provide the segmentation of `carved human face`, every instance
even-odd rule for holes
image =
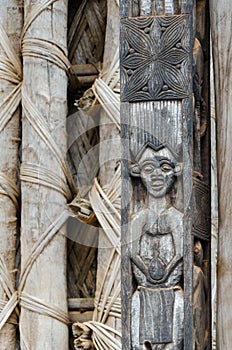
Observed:
[[[175,177],[175,165],[170,159],[164,152],[160,151],[154,153],[153,157],[146,157],[143,161],[139,163],[140,173],[141,179],[147,190],[149,194],[156,198],[162,197],[166,195],[170,190],[173,184]]]

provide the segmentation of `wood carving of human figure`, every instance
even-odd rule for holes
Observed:
[[[183,350],[183,325],[184,321],[183,292],[181,281],[183,273],[183,215],[171,203],[170,194],[176,178],[181,172],[181,168],[169,148],[162,145],[158,146],[148,143],[141,150],[136,158],[136,163],[131,166],[131,176],[140,177],[147,191],[147,207],[139,211],[132,216],[130,229],[131,245],[131,260],[136,289],[133,294],[131,308],[131,326],[132,350]]]

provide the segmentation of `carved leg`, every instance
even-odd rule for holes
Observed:
[[[141,346],[139,337],[140,331],[140,294],[137,290],[132,297],[131,312],[133,317],[132,318],[131,327],[132,347],[133,350],[164,350],[165,348],[165,344],[152,345],[149,341],[146,342],[142,345]]]
[[[173,343],[166,345],[165,350],[183,350],[183,344],[184,324],[184,302],[183,293],[179,290],[178,289],[175,293],[174,309],[173,328]]]

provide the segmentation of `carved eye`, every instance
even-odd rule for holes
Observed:
[[[163,163],[162,165],[161,163],[161,167],[162,171],[167,172],[172,171],[170,170],[174,170],[173,169],[171,165],[167,163]]]
[[[154,169],[154,167],[152,165],[148,164],[146,165],[144,165],[142,169],[143,169],[143,171],[147,173],[151,173]]]

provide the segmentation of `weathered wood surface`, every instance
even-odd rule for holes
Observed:
[[[69,314],[69,318],[71,323],[81,322],[79,323],[89,322],[89,320],[92,320],[93,316],[93,311],[86,311],[82,312],[78,311],[70,311]]]
[[[73,218],[69,218],[67,227],[68,241],[68,246],[67,250],[68,254],[67,284],[68,290],[68,297],[72,298],[83,297],[93,297],[95,292],[96,278],[97,252],[98,230],[97,228],[78,221]],[[91,117],[84,112],[79,110],[73,114],[70,114],[67,120],[68,144],[68,160],[74,179],[82,197],[87,199],[89,190],[98,171],[98,149],[96,145],[98,139],[98,135],[94,128],[97,123],[91,115]],[[85,98],[82,98],[82,102],[78,101],[78,105],[82,108],[85,104]]]
[[[119,331],[121,326],[120,319],[120,260],[118,253],[108,237],[109,233],[104,224],[104,220],[101,222],[104,228],[100,230],[98,245],[98,257],[97,280],[95,299],[95,306],[93,318],[93,322],[89,319],[89,329],[96,326],[93,330],[92,339],[95,344],[97,349],[108,349],[112,340],[118,347],[118,343],[114,340],[115,332]],[[98,128],[100,136],[99,151],[93,153],[93,149],[89,151],[87,157],[82,157],[92,160],[94,166],[83,169],[82,173],[87,174],[83,182],[87,182],[92,186],[92,177],[96,177],[95,166],[100,163],[99,176],[99,183],[105,192],[115,174],[116,163],[115,156],[115,148],[117,148],[118,159],[120,156],[120,141],[118,127],[114,125],[105,111],[101,100],[104,91],[99,91],[94,84],[93,89],[88,89],[80,100],[75,102],[79,112],[83,117],[88,119],[89,115],[95,120],[95,124]],[[105,49],[101,74],[97,83],[107,85],[111,82],[114,88],[118,80],[118,72],[111,71],[110,67],[115,58],[119,44],[119,17],[117,4],[113,1],[96,1],[95,6],[104,6],[104,10],[101,15],[103,18],[105,9],[108,13],[107,20],[107,25],[106,42],[104,42]],[[90,336],[90,332],[82,334],[80,326],[77,324],[73,326],[73,333],[77,333],[75,344],[76,348],[84,348],[86,340],[91,344]],[[104,198],[99,195],[99,202],[96,198],[92,201],[97,205],[100,201],[105,202]],[[96,212],[96,216],[106,215],[100,207]],[[99,32],[94,32],[94,40],[99,40]],[[93,55],[101,51],[101,45],[94,50]],[[76,160],[75,156],[78,152],[74,153],[70,147],[71,157]],[[88,72],[93,72],[93,65],[88,65]],[[88,59],[89,55],[86,49],[86,59],[91,62],[95,62],[91,59]],[[92,22],[90,30],[95,24],[95,19],[91,17]],[[100,96],[98,104],[92,102]],[[90,13],[86,11],[86,19],[88,20]],[[111,222],[111,217],[106,217],[105,220]],[[107,105],[111,105],[111,100],[108,98]],[[94,129],[93,135],[97,135],[96,129]],[[92,135],[90,130],[86,136]],[[88,2],[91,7],[94,2]],[[110,326],[106,331],[105,325]],[[92,200],[92,191],[89,192]],[[115,138],[117,138],[117,144],[115,144]],[[88,169],[92,170],[88,175]],[[117,228],[119,227],[117,216]],[[118,192],[116,187],[113,191]],[[77,68],[76,73],[80,73]],[[96,91],[96,96],[92,93]],[[100,125],[98,117],[100,115]],[[109,97],[109,92],[106,88],[108,95]],[[83,30],[82,24],[80,29]],[[114,107],[116,110],[119,106]],[[116,295],[116,303],[114,299]]]
[[[69,218],[68,224],[67,226],[69,242],[68,247],[68,267],[67,276],[68,298],[89,298],[93,297],[95,292],[96,278],[96,271],[97,245],[98,233],[97,228],[91,226],[77,221],[78,220]]]
[[[65,179],[60,163],[51,150],[45,143],[38,134],[30,121],[32,115],[26,111],[27,103],[26,96],[34,106],[36,111],[40,113],[53,139],[57,144],[64,160],[66,152],[67,78],[65,72],[52,63],[37,57],[29,57],[25,55],[23,59],[24,72],[23,89],[24,96],[23,101],[24,106],[22,124],[22,162],[24,167],[30,163],[38,166],[38,178],[40,178],[40,167],[42,166],[47,169],[48,173],[52,172],[60,178],[60,185]],[[66,231],[64,226],[46,247],[33,264],[22,288],[22,295],[36,297],[47,306],[58,308],[63,315],[67,315],[66,246]],[[36,184],[22,181],[22,211],[21,246],[22,272],[35,244],[44,232],[64,210],[66,203],[66,198],[59,192],[40,183]],[[21,311],[20,323],[21,343],[21,349],[48,350],[63,350],[68,348],[68,329],[67,325],[50,316],[30,311],[30,305],[23,303]],[[66,53],[67,9],[67,0],[55,2],[39,14],[32,22],[25,34],[25,39],[34,38],[54,42]],[[30,11],[36,10],[37,4],[30,0],[26,0],[24,4],[25,19],[29,17]]]
[[[15,288],[15,269],[16,247],[17,225],[17,208],[8,194],[1,176],[2,174],[6,176],[16,185],[18,177],[18,152],[20,140],[20,110],[18,109],[12,116],[9,122],[0,133],[0,148],[1,152],[0,163],[0,214],[0,254],[2,261],[4,261],[10,274],[12,284]],[[15,51],[16,55],[20,55],[20,38],[22,27],[23,16],[22,1],[14,0],[5,1],[0,0],[0,23],[3,29],[9,38],[9,42]],[[0,332],[0,348],[3,350],[15,350],[16,344],[16,325],[12,324],[8,322]],[[4,99],[13,91],[16,85],[11,79],[7,80],[7,78],[3,79],[4,74],[1,71],[0,88],[0,103],[3,103]],[[0,282],[0,298],[1,304],[0,311],[4,305],[5,302],[9,300],[4,287]],[[1,61],[7,60],[10,62],[13,57],[7,57],[3,41],[0,44],[0,51]],[[1,126],[3,121],[1,119],[3,111],[3,106],[0,112],[1,116],[0,118]],[[16,71],[11,72],[16,75]],[[1,270],[0,275],[4,272]]]
[[[94,303],[94,299],[92,298],[69,298],[68,301],[69,318],[71,323],[80,322],[82,323],[91,320],[93,317]]]
[[[94,0],[89,1],[85,0],[80,1],[69,1],[69,17],[70,23],[68,35],[68,43],[69,59],[72,64],[95,63],[101,61],[104,50],[105,25],[106,15],[106,0],[102,0],[98,1]]]
[[[213,61],[212,54],[212,38],[211,40],[210,66],[210,95],[211,104],[210,108],[211,112],[211,169],[211,206],[212,210],[211,223],[212,227],[211,248],[211,287],[212,309],[212,349],[217,350],[217,266],[218,244],[218,193],[217,170],[217,157],[216,153],[217,149],[216,144],[216,123],[215,100],[214,75]]]
[[[103,58],[103,52],[102,48],[104,43],[106,20],[106,0],[96,1],[97,0],[89,1],[84,0],[80,1],[71,0],[68,5],[69,15],[69,21],[68,26],[69,30],[68,39],[68,43],[69,58],[73,64],[70,70],[74,79],[70,82],[72,91],[68,90],[69,116],[67,120],[68,144],[68,162],[76,184],[80,191],[82,197],[88,199],[88,193],[98,172],[99,152],[98,146],[99,138],[97,127],[99,123],[98,109],[93,109],[93,113],[88,114],[88,110],[94,101],[95,97],[91,89],[84,90],[91,87],[98,75],[98,70]],[[73,219],[69,219],[67,230],[68,230],[68,293],[69,297],[93,297],[95,292],[97,253],[96,251],[98,235],[97,229]],[[94,44],[101,40],[100,47]]]
[[[97,65],[89,64],[74,64],[76,65],[72,65],[71,70],[72,68],[73,73],[77,75],[78,76],[83,76],[96,75],[100,72],[99,71],[96,66]]]
[[[94,299],[92,298],[69,298],[68,301],[68,307],[70,311],[73,310],[81,310],[79,311],[93,310],[94,306]]]
[[[217,321],[217,350],[231,349],[232,337],[231,329],[232,319],[231,288],[232,282],[231,270],[232,268],[232,259],[231,248],[232,242],[230,233],[232,222],[231,207],[232,209],[232,190],[231,185],[232,179],[231,164],[232,160],[231,155],[231,140],[232,120],[231,116],[232,106],[232,65],[231,42],[232,24],[231,20],[232,16],[232,10],[230,1],[220,2],[213,0],[210,3],[213,54],[215,81],[216,104],[217,126],[217,154],[218,176],[219,212],[219,231],[217,283],[218,287],[218,305],[217,310],[218,314]]]
[[[92,85],[98,76],[100,68],[100,64],[98,68],[97,65],[89,64],[76,64],[71,66],[70,72],[72,75],[70,82],[72,90],[74,90],[82,88],[83,89]]]
[[[117,155],[120,156],[119,149],[119,132],[115,123],[113,125],[107,113],[102,110],[100,118],[100,135],[99,164],[100,162],[99,177],[100,183],[102,187],[109,185],[114,175],[118,160]],[[104,298],[104,294],[108,292],[109,284],[110,286],[110,296],[112,297],[118,288],[120,283],[120,268],[117,272],[113,284],[110,283],[111,279],[111,275],[110,271],[115,274],[115,270],[117,263],[117,252],[115,252],[114,258],[111,260],[111,256],[116,247],[113,247],[106,234],[102,231],[99,232],[98,255],[97,284],[96,287],[96,298],[99,298],[99,293],[101,293],[101,297]],[[105,44],[103,64],[103,72],[107,72],[117,52],[119,45],[119,8],[115,1],[107,0],[107,23]],[[103,322],[119,332],[121,328],[121,322],[120,318],[110,316]],[[96,308],[94,315],[94,319],[101,322],[100,316],[102,312]],[[102,290],[101,288],[103,279],[108,269],[108,273]],[[111,264],[109,267],[109,262],[110,260]],[[103,313],[101,317],[105,317]]]
[[[207,93],[202,93],[202,83],[204,62],[201,58],[201,46],[196,44],[194,54],[194,71],[192,71],[192,56],[195,31],[195,22],[201,26],[196,35],[201,34],[203,43],[206,35],[202,31],[206,12],[202,1],[197,13],[200,17],[195,21],[193,2],[151,1],[134,2],[130,1],[121,1],[121,101],[123,157],[122,218],[122,324],[123,336],[122,343],[124,349],[156,348],[175,349],[204,349],[210,342],[208,334],[210,326],[207,301],[210,295],[206,287],[209,282],[209,239],[210,235],[209,214],[210,209],[208,183],[209,178],[208,161],[202,166],[208,154],[201,148],[207,145],[208,139],[202,139],[205,133],[203,107],[203,98],[208,97]],[[205,81],[204,85],[207,91],[207,63]],[[162,17],[145,17],[152,15],[166,15]],[[192,103],[192,95],[194,91],[194,107]],[[182,172],[181,181],[176,178]],[[168,16],[173,14],[180,16]],[[206,53],[208,48],[204,46]]]

